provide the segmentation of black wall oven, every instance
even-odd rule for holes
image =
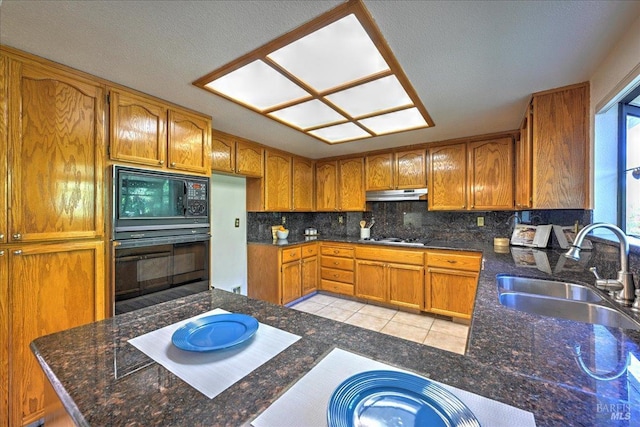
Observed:
[[[206,290],[209,286],[210,227],[209,218],[209,182],[207,178],[124,167],[113,166],[113,238],[115,250],[114,267],[114,314],[119,314]]]

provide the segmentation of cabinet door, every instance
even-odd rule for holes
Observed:
[[[167,108],[160,104],[132,94],[118,90],[110,89],[110,159],[145,165],[157,166],[164,165],[166,158],[166,150],[167,132],[166,128],[167,114]]]
[[[281,278],[282,294],[282,299],[281,304],[286,304],[301,297],[301,265],[300,261],[296,261],[282,264]]]
[[[203,117],[185,112],[169,110],[168,123],[168,167],[180,170],[199,173],[208,175],[210,171],[211,145],[211,121]]]
[[[314,165],[312,161],[296,157],[293,157],[293,169],[292,196],[293,210],[298,211],[314,211]]]
[[[337,191],[338,169],[337,162],[333,161],[328,162],[320,162],[316,164],[316,211],[334,211],[338,209]]]
[[[259,146],[241,141],[238,141],[236,145],[236,173],[247,176],[260,178],[263,177],[264,149]]]
[[[531,106],[529,106],[527,113],[524,118],[520,130],[520,138],[516,141],[515,150],[516,150],[515,157],[515,205],[517,209],[526,209],[532,207],[532,145]]]
[[[22,425],[36,421],[43,415],[44,403],[44,375],[29,347],[30,342],[38,337],[102,319],[105,315],[105,302],[104,251],[102,242],[83,241],[49,245],[39,244],[17,247],[9,253],[9,277],[11,285],[9,295],[12,308],[10,327],[11,344],[10,353],[13,374],[10,378],[10,387],[12,400],[10,425]]]
[[[370,155],[366,157],[365,182],[365,188],[367,191],[386,190],[395,188],[393,169],[393,153],[389,152],[375,155]]]
[[[387,300],[387,270],[385,264],[380,262],[370,261],[356,260],[355,295],[366,299],[383,302]]]
[[[10,197],[9,237],[11,241],[59,240],[74,238],[94,238],[102,235],[104,227],[103,212],[104,110],[105,98],[103,86],[67,73],[11,60],[10,77],[10,125],[12,137],[9,143],[11,155],[8,174],[12,177],[9,191]]]
[[[472,142],[468,144],[469,208],[476,210],[512,210],[514,206],[514,200],[513,181],[514,177],[513,166],[513,142],[511,138],[503,138],[496,140]]]
[[[9,373],[9,325],[11,320],[9,312],[8,272],[8,257],[7,250],[0,246],[0,425],[7,426],[9,425]]]
[[[425,310],[435,313],[462,318],[470,319],[475,298],[478,277],[478,273],[429,267],[428,266],[426,275],[425,288]]]
[[[265,153],[265,175],[264,180],[265,202],[265,210],[278,212],[291,210],[291,166],[292,160],[291,156],[271,152],[267,150]]]
[[[318,277],[319,276],[318,267],[319,265],[317,256],[311,256],[313,257],[303,258],[301,262],[301,275],[302,295],[306,295],[318,289]]]
[[[589,126],[588,113],[589,97],[588,85],[558,90],[533,96],[533,209],[588,209],[589,199]]]
[[[211,142],[212,147],[211,152],[211,170],[216,171],[231,173],[235,172],[235,143],[234,139],[213,131]]]
[[[342,211],[365,211],[364,169],[364,158],[357,158],[355,159],[347,159],[339,161],[339,206]]]
[[[9,60],[4,56],[0,54],[0,180],[0,244],[7,242],[8,227],[7,222],[7,159],[8,137],[8,68]],[[0,424],[3,424],[3,418],[0,417]],[[3,403],[0,396],[0,404]],[[2,413],[2,409],[0,409],[0,416]]]
[[[397,189],[403,189],[424,188],[426,185],[426,159],[425,150],[413,150],[411,151],[397,152],[395,156],[396,162],[395,174],[396,176],[395,183]]]
[[[396,305],[417,309],[421,309],[424,304],[424,267],[399,264],[388,264],[389,292],[389,302]]]
[[[463,210],[467,208],[466,183],[466,143],[429,148],[429,167],[428,190],[429,195],[428,210]]]

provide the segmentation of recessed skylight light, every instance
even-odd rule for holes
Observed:
[[[194,82],[194,84],[330,144],[343,142],[435,125],[431,119],[361,0],[349,0],[343,4],[279,38],[274,40]]]

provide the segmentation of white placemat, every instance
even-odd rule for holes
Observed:
[[[132,339],[128,341],[142,352],[199,391],[211,399],[300,339],[300,336],[260,323],[257,332],[248,342],[235,347],[218,351],[208,352],[192,352],[181,350],[174,346],[171,341],[172,334],[179,328],[187,323],[196,319],[214,314],[223,314],[228,312],[219,308],[148,333]]]
[[[338,385],[351,376],[361,372],[378,369],[404,371],[400,369],[339,349],[334,349],[321,361],[252,422],[253,427],[281,427],[286,419],[286,425],[313,427],[327,427],[326,414],[327,408],[331,395]],[[475,415],[482,426],[501,427],[535,427],[535,420],[532,413],[459,389],[433,381],[451,392],[463,402]]]

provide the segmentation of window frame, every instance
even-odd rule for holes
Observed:
[[[627,115],[630,114],[634,116],[640,117],[640,107],[629,104],[632,101],[640,96],[640,86],[638,86],[627,95],[619,101],[618,106],[618,165],[617,163],[618,174],[617,182],[618,186],[617,190],[618,194],[617,219],[619,227],[627,234],[626,213],[626,198],[627,190],[626,185],[627,163]],[[632,237],[640,239],[640,236],[633,235]]]

